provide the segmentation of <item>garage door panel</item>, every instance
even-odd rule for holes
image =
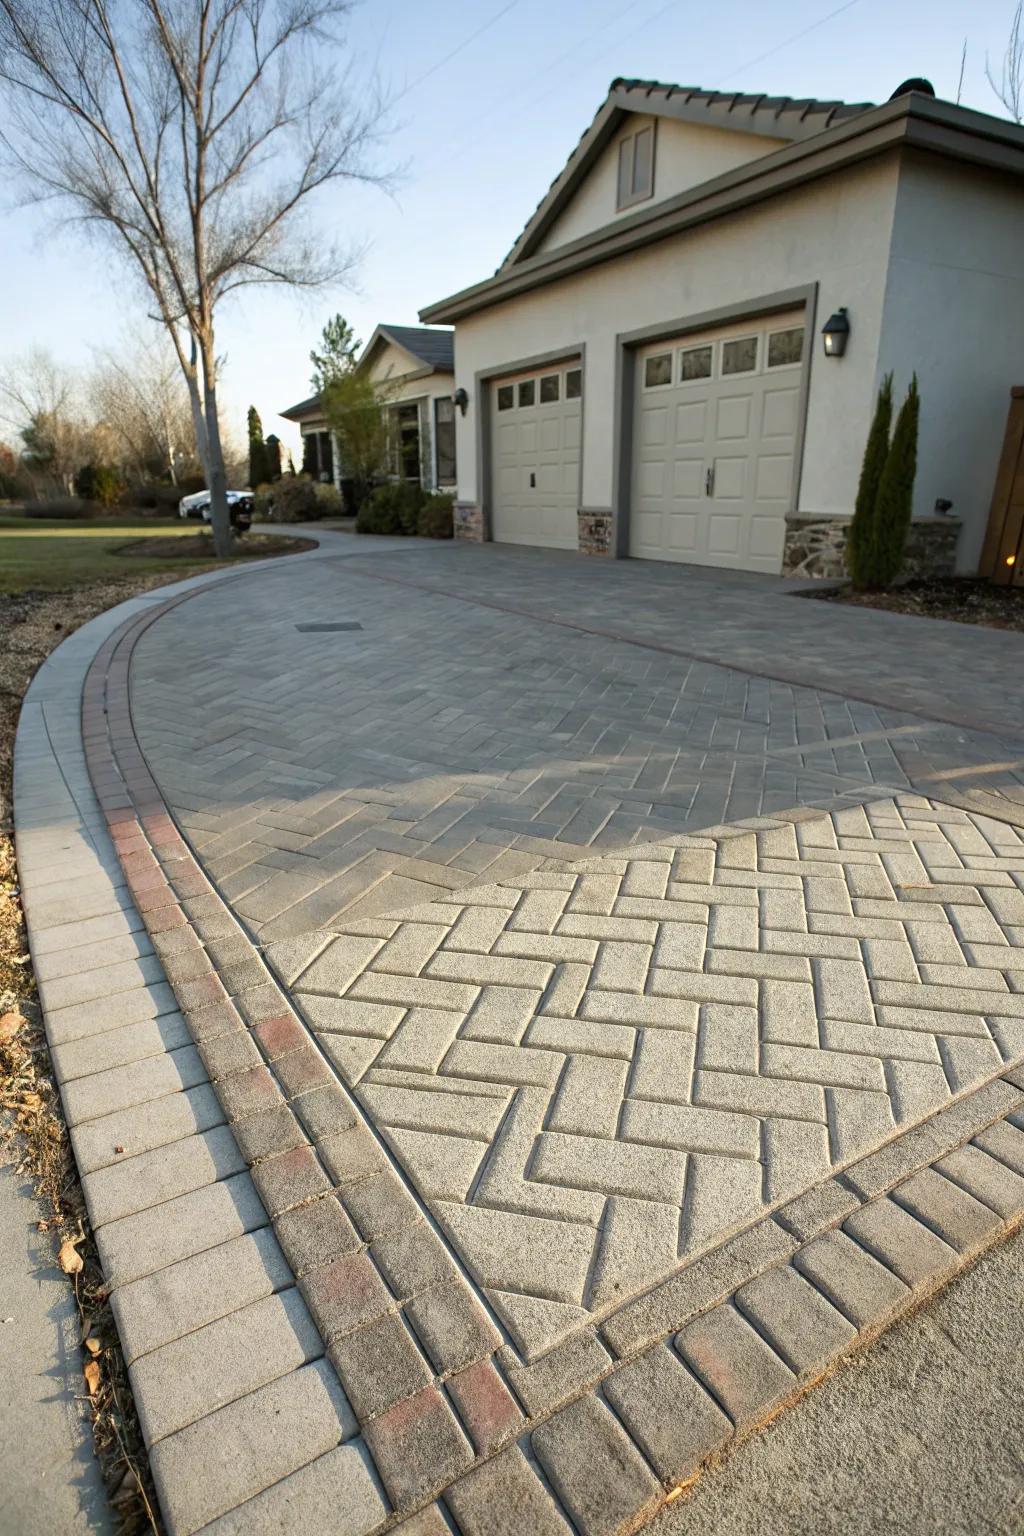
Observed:
[[[580,397],[567,398],[564,384],[557,386],[558,399],[540,402],[539,372],[508,379],[492,385],[491,404],[492,419],[491,530],[495,540],[522,544],[574,549],[578,547],[577,522],[582,406]],[[569,361],[555,372],[556,382],[567,369],[580,366]],[[512,401],[505,411],[497,410],[500,398]],[[507,395],[506,385],[514,385]]]
[[[746,498],[748,478],[748,458],[718,456],[714,461],[714,501],[740,500]]]
[[[667,465],[664,461],[648,462],[639,465],[639,492],[642,499],[660,499],[664,496],[666,480]]]
[[[785,517],[763,517],[755,516],[752,520],[750,528],[749,549],[751,556],[758,557],[773,558],[780,562],[782,557],[785,528]]]
[[[646,406],[641,412],[641,444],[646,447],[661,447],[667,443],[668,435],[669,412],[667,408]]]
[[[766,390],[763,398],[762,429],[762,437],[791,437],[796,433],[799,394],[796,388]]]
[[[549,453],[558,450],[562,444],[562,424],[558,418],[546,417],[539,422],[539,444],[541,452]]]
[[[704,469],[703,458],[688,460],[676,460],[673,465],[672,484],[674,496],[697,499],[702,495],[703,487]]]
[[[746,393],[741,395],[726,396],[717,402],[716,425],[716,434],[719,440],[730,440],[745,439],[749,436],[751,425],[752,396]]]
[[[713,554],[734,555],[739,554],[742,523],[741,517],[735,514],[715,513],[709,523],[708,551]]]
[[[690,401],[679,404],[676,410],[675,443],[680,446],[696,443],[703,443],[707,425],[708,406],[706,401],[694,402]]]
[[[630,551],[634,556],[779,573],[785,534],[785,513],[792,495],[801,394],[800,347],[772,351],[768,340],[776,331],[806,326],[804,314],[798,310],[655,343],[639,351],[635,369],[634,445],[630,510]],[[752,364],[751,371],[729,376],[721,371],[741,355],[726,349],[725,342],[746,337],[751,343],[742,357]],[[670,356],[655,374],[645,366],[648,358]],[[699,355],[699,366],[685,364]]]
[[[757,462],[755,489],[756,500],[760,502],[768,500],[783,501],[787,498],[792,480],[793,460],[790,454],[782,455],[760,455]]]
[[[691,554],[696,550],[699,523],[696,513],[673,511],[669,518],[668,548],[680,557]]]

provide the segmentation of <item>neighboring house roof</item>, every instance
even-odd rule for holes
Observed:
[[[277,413],[286,419],[298,421],[310,416],[322,414],[322,410],[319,395],[315,395],[291,407]]]
[[[500,271],[530,255],[569,201],[627,114],[638,113],[791,141],[802,140],[871,109],[873,103],[848,104],[838,101],[713,91],[661,82],[617,78],[610,84],[608,95],[502,264]]]
[[[397,326],[382,323],[378,325],[360,359],[360,364],[367,361],[381,338],[402,348],[413,356],[423,367],[432,372],[452,372],[454,368],[454,331],[422,327]]]
[[[565,244],[537,251],[540,238],[571,194],[562,181],[571,173],[572,189],[586,172],[577,168],[574,157],[539,208],[508,259],[493,276],[421,310],[421,319],[451,323],[492,305],[757,202],[890,149],[909,147],[1024,177],[1024,127],[914,91],[875,107],[839,109],[838,104],[792,102],[778,111],[778,129],[763,126],[758,116],[770,98],[699,95],[708,103],[681,102],[686,113],[740,111],[734,125],[769,136],[786,137],[791,141],[669,198],[647,204]],[[595,122],[595,126],[619,89],[630,93],[635,105],[628,110],[650,112],[669,87],[655,87],[651,99],[632,96],[637,84],[617,83]],[[797,108],[806,108],[802,121],[819,125],[805,135],[796,130]],[[587,150],[587,169],[606,140],[595,151]],[[711,116],[696,119],[723,125]],[[579,156],[588,134],[575,152]]]
[[[357,366],[361,367],[367,363],[381,342],[398,346],[411,355],[420,366],[412,376],[416,377],[454,371],[454,331],[440,329],[379,324],[361,354]],[[323,415],[319,396],[315,395],[278,413],[283,417],[296,422]]]

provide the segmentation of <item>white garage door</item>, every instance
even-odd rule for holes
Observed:
[[[633,475],[630,521],[630,554],[637,557],[775,573],[781,568],[785,528],[793,481],[804,326],[802,311],[645,347],[637,356]]]
[[[492,537],[497,541],[576,550],[582,408],[582,371],[578,360],[496,381],[491,385],[492,481]]]

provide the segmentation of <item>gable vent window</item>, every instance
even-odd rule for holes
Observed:
[[[620,140],[619,149],[618,186],[617,208],[621,210],[650,197],[653,192],[654,150],[654,128],[650,125]]]

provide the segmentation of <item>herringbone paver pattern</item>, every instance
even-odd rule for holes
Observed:
[[[580,571],[497,550],[481,576],[489,608],[422,585],[451,580],[451,551],[346,561],[196,597],[143,635],[132,662],[133,714],[144,753],[206,869],[300,1003],[321,1041],[523,1349],[533,1353],[933,1109],[1024,1051],[1013,966],[1001,965],[1024,929],[1014,920],[1016,831],[911,797],[914,789],[1014,816],[1021,785],[1021,744],[932,721],[897,709],[656,649],[660,636],[693,620],[669,606],[665,573],[654,568],[634,628],[652,644],[627,643],[614,577],[598,576],[601,601],[563,612],[619,626],[623,639],[559,626],[559,591],[580,598]],[[765,670],[800,671],[803,658],[787,655],[816,606],[773,597],[776,644]],[[722,586],[723,626],[703,642],[735,649],[744,604],[762,623],[763,591]],[[730,823],[816,807],[818,816],[736,839]],[[935,686],[938,656],[905,659],[905,677]],[[894,667],[880,658],[881,695],[903,696]],[[307,625],[345,622],[362,629],[310,634]],[[849,672],[831,641],[838,685]]]
[[[1002,823],[909,795],[714,836],[685,837],[505,884],[480,884],[387,921],[357,922],[332,941],[297,977],[293,991],[329,1053],[523,1350],[534,1353],[747,1223],[1024,1056],[1024,835]]]
[[[300,589],[288,573],[199,597],[164,618],[140,641],[133,664],[133,708],[140,741],[170,804],[219,887],[262,942],[290,940],[360,917],[386,914],[477,880],[513,878],[551,856],[569,858],[803,804],[830,804],[840,796],[942,786],[942,794],[1019,789],[1020,747],[810,688],[673,656],[353,575],[354,561],[304,568]],[[361,632],[301,633],[296,622],[358,620]],[[777,598],[786,614],[822,606]],[[545,583],[542,557],[532,567],[534,593]],[[556,592],[565,570],[546,578]]]

